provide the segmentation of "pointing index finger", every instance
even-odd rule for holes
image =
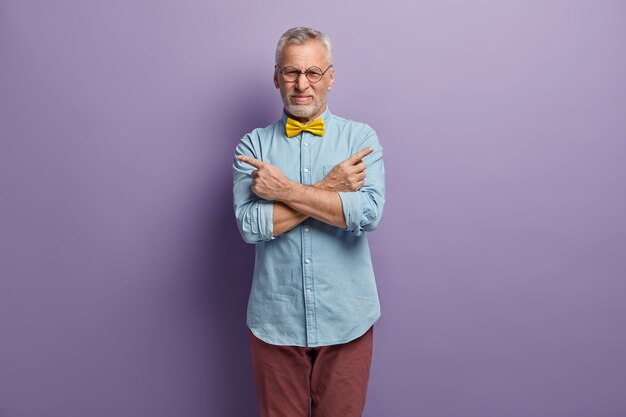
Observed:
[[[264,163],[256,159],[246,155],[240,155],[236,158],[240,161],[248,164],[258,169],[262,167],[263,164]]]
[[[352,159],[354,162],[358,162],[359,161],[364,157],[368,155],[373,152],[374,149],[372,147],[368,147],[359,151],[353,155],[352,154]]]

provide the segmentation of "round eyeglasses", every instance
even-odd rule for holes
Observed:
[[[285,82],[295,82],[298,78],[300,74],[304,74],[309,82],[315,83],[321,80],[324,75],[333,65],[331,64],[327,69],[323,71],[320,67],[313,66],[307,69],[303,72],[292,66],[288,66],[281,69],[277,66],[274,67],[281,73],[282,77]]]

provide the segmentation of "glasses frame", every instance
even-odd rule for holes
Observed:
[[[276,64],[275,67],[281,75],[284,81],[288,83],[292,83],[297,81],[300,75],[304,74],[307,79],[310,83],[316,83],[320,81],[328,70],[334,66],[331,63],[323,72],[321,68],[314,66],[307,68],[304,72],[299,70],[295,67],[291,66],[287,66],[281,69]],[[288,68],[293,68],[297,71],[297,75],[294,80],[290,81],[285,78],[284,71]],[[309,78],[310,72],[309,72],[312,68],[316,68],[322,71],[321,75],[319,79],[314,81]]]

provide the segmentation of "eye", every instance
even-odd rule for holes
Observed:
[[[291,74],[298,73],[298,69],[292,66],[289,66],[285,67],[280,71],[284,74]]]

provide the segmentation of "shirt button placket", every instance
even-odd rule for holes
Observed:
[[[315,289],[313,271],[312,246],[312,232],[311,227],[305,224],[301,230],[302,242],[303,278],[303,284],[305,303],[306,328],[307,340],[308,345],[314,345],[318,343],[317,332],[317,323],[315,301]],[[303,131],[302,136],[301,158],[303,185],[312,185],[312,167],[311,148],[310,143],[313,135]]]

